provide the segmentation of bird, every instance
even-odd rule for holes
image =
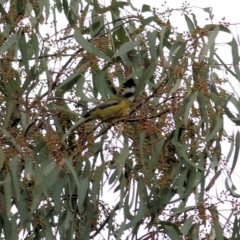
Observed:
[[[106,121],[113,118],[126,116],[130,111],[130,102],[133,101],[134,95],[136,89],[136,85],[133,79],[131,78],[126,81],[126,82],[122,84],[117,94],[106,100],[102,103],[97,105],[92,109],[82,116],[86,120],[83,122],[87,122],[95,120],[99,120]]]
[[[118,117],[123,117],[130,113],[131,108],[130,106],[130,102],[133,101],[136,88],[136,84],[132,78],[131,78],[126,81],[126,82],[122,84],[117,94],[108,99],[102,103],[96,106],[85,114],[63,135],[62,140],[63,141],[75,130],[79,128],[83,123],[86,123],[95,120],[99,120],[107,122],[111,121],[113,118]]]

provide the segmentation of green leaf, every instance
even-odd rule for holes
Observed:
[[[129,5],[130,5],[133,11],[137,11],[137,8],[136,8],[132,5],[131,0],[127,0]]]
[[[171,226],[165,225],[164,224],[164,229],[166,233],[170,238],[170,239],[175,240],[179,240],[177,239],[181,240],[180,236],[178,231],[174,230],[176,229]]]
[[[156,61],[158,56],[157,55],[156,46],[157,32],[156,30],[151,32],[149,31],[147,32],[147,36],[149,44],[150,50],[151,59],[152,61]]]
[[[234,224],[233,228],[232,237],[236,237],[234,238],[239,239],[240,235],[239,231],[240,225],[240,220],[237,218],[239,218],[236,214],[234,221],[234,222],[233,226]]]
[[[125,43],[122,45],[121,46],[119,50],[115,53],[113,57],[117,57],[123,55],[125,53],[129,52],[129,51],[134,49],[139,46],[139,41],[131,41],[126,43]]]
[[[219,216],[217,208],[214,204],[211,204],[209,208],[210,212],[212,216],[212,219],[216,220],[214,221],[219,221]]]
[[[208,24],[204,26],[203,29],[206,30],[211,31],[215,28],[218,27],[220,31],[227,32],[225,33],[230,33],[231,35],[231,32],[229,28],[222,26],[224,25],[212,24]]]
[[[0,147],[0,171],[2,169],[4,162],[4,153],[2,147]]]
[[[56,0],[56,6],[59,13],[63,12],[62,11],[62,5],[61,0]]]
[[[84,88],[83,88],[85,81],[85,77],[83,76],[81,76],[78,80],[77,82],[76,91],[77,96],[81,98],[82,101],[91,102],[92,100],[91,98],[87,97],[86,93],[83,92]]]
[[[205,12],[209,13],[213,10],[212,9],[211,7],[205,7],[207,8],[202,8]]]
[[[125,229],[126,223],[125,218],[123,222],[122,222],[118,231],[118,235],[117,233],[118,237],[117,235],[117,240],[121,240],[123,238],[121,238],[123,234]]]
[[[19,218],[18,214],[13,214],[12,212],[11,219],[11,235],[12,239],[19,239],[19,230],[17,222],[18,224],[19,222]]]
[[[238,131],[237,131],[235,139],[235,151],[234,156],[232,161],[232,165],[230,173],[230,175],[232,174],[235,168],[238,161],[239,152],[240,140],[240,132]],[[228,158],[230,157],[229,155]]]
[[[54,163],[53,161],[49,163],[45,168],[43,172],[44,175],[47,175],[51,173],[53,169],[54,171],[55,168],[59,168],[58,167],[55,162]]]
[[[187,206],[189,207],[181,208],[183,207],[178,208],[174,208],[170,211],[174,212],[171,214],[171,217],[174,216],[181,214],[179,213],[188,212],[190,210],[194,210],[195,208],[195,206]]]
[[[103,177],[106,170],[106,167],[104,163],[102,164],[96,169],[97,175],[94,180],[95,181],[91,181],[93,185],[92,189],[92,193],[91,194],[93,203],[94,205],[97,201],[98,203],[98,199],[101,186]]]
[[[189,159],[188,154],[187,156],[187,152],[186,150],[187,146],[181,146],[180,152],[180,156],[182,156],[184,160],[196,169],[198,169],[203,171],[206,170],[202,167],[198,165]],[[176,151],[179,152],[179,150]]]
[[[216,238],[218,240],[224,240],[223,231],[223,230],[220,224],[218,223],[220,222],[214,221],[213,226],[214,230],[215,228]]]
[[[62,175],[64,176],[60,176],[62,177],[58,179],[52,187],[53,187],[53,198],[56,214],[57,212],[57,215],[61,213],[62,203],[60,200],[61,199],[61,195],[64,190],[64,188],[67,182],[68,178],[68,176],[66,175]]]
[[[6,173],[3,185],[4,193],[5,205],[6,209],[7,217],[10,218],[11,212],[12,203],[11,198],[12,198],[11,189],[11,177],[9,172],[7,172],[7,175]]]
[[[146,132],[144,131],[140,133],[139,146],[140,153],[142,161],[144,161],[143,152],[143,147],[144,145]]]
[[[182,46],[182,45],[186,46],[185,45],[183,42],[177,41],[179,42],[176,42],[172,45],[171,46],[169,53],[168,61],[166,65],[166,66],[170,66],[171,62],[172,62],[175,55],[179,50]],[[176,63],[177,59],[177,57],[175,60]]]
[[[90,53],[92,53],[101,58],[105,60],[106,61],[110,62],[112,61],[111,58],[110,58],[102,52],[97,49],[94,45],[90,43],[86,40],[78,29],[75,29],[74,36],[75,39],[79,44],[81,46]]]
[[[194,13],[190,14],[192,15],[194,24],[197,28],[198,25],[196,15]]]
[[[93,80],[94,84],[94,88],[96,88],[97,89],[93,91],[96,92],[95,98],[99,93],[101,94],[103,99],[107,99],[108,97],[112,95],[112,93],[109,88],[106,79],[106,72],[102,71],[98,71],[95,75],[94,73]]]
[[[138,224],[137,223],[141,221],[146,212],[147,208],[146,209],[146,204],[144,200],[141,195],[141,194],[143,191],[144,186],[143,185],[141,179],[138,184],[139,200],[139,205],[137,213],[130,222],[126,224],[125,229],[130,229],[128,228],[134,227]]]
[[[17,143],[15,138],[4,128],[0,127],[0,132],[1,132],[8,138],[9,138],[10,143],[14,145],[20,153],[22,151],[22,147]]]
[[[194,102],[198,95],[198,91],[197,91],[192,94],[191,92],[191,96],[189,102],[187,103],[185,112],[184,117],[184,124],[186,128],[188,125],[188,120],[192,118],[189,117],[190,111],[190,110],[193,106]]]
[[[32,36],[32,41],[33,47],[35,58],[35,71],[34,71],[35,73],[38,65],[39,57],[39,44],[37,36],[33,31]]]
[[[192,227],[194,217],[192,214],[191,217],[190,215],[184,223],[181,229],[182,234],[185,236],[189,233],[190,228]]]
[[[18,157],[13,157],[10,162],[9,165],[11,173],[12,184],[13,186],[14,192],[14,196],[18,202],[20,199],[20,190],[19,192],[20,186],[18,176],[17,171],[18,173]]]
[[[68,0],[62,0],[62,3],[65,15],[68,20],[70,25],[72,25],[76,23],[77,19],[77,18],[75,14],[74,15],[70,5],[68,4]]]
[[[22,56],[22,60],[24,64],[26,73],[29,74],[29,65],[28,50],[27,52],[28,48],[24,32],[20,31],[19,32],[19,46],[21,53]]]
[[[229,45],[231,46],[232,50],[233,66],[234,69],[237,76],[238,81],[240,81],[240,77],[239,62],[239,53],[238,49],[239,47],[235,39],[236,38],[233,38],[231,43]]]
[[[234,141],[231,141],[231,144],[230,149],[226,158],[227,163],[230,159],[230,158],[232,155],[234,147]],[[239,132],[240,131],[236,132],[239,133]],[[232,135],[233,135],[233,134],[232,133]],[[235,148],[235,150],[236,150],[236,149]]]
[[[8,41],[3,44],[0,48],[0,55],[9,50],[10,50],[10,49],[17,41],[17,33],[13,34],[8,40]]]
[[[200,52],[199,59],[199,61],[203,61],[204,58],[208,51],[212,46],[215,42],[215,40],[219,32],[220,29],[217,25],[212,32],[208,35],[208,40],[207,44],[204,45]]]
[[[126,161],[129,155],[129,147],[125,144],[123,148],[120,151],[120,153],[117,160],[117,173],[118,179],[120,178],[123,172],[123,171],[125,164]]]
[[[240,194],[236,193],[235,191],[236,189],[234,185],[232,183],[231,186],[229,185],[228,180],[226,177],[225,184],[226,188],[233,197],[240,198]]]
[[[152,21],[157,22],[158,18],[155,16],[151,16],[147,18],[144,18],[141,22],[144,26],[149,25]]]
[[[30,70],[28,74],[24,80],[22,86],[22,90],[24,91],[28,91],[29,93],[32,89],[33,87],[34,89],[34,85],[32,85],[33,80],[37,75],[36,68],[38,67],[35,65],[33,65]]]
[[[91,30],[91,29],[95,31],[100,28],[101,24],[100,26],[100,21],[96,21],[98,22],[94,22],[90,27],[86,28],[82,31],[81,30],[82,35],[89,34],[90,34]]]
[[[50,1],[46,0],[45,0],[40,2],[45,3],[44,4],[45,10],[45,21],[49,21],[48,20],[50,13]],[[41,4],[39,1],[40,6]]]
[[[180,85],[181,85],[182,79],[178,79],[177,81],[171,90],[170,89],[169,96],[170,96],[178,90]]]
[[[109,185],[110,185],[116,181],[117,177],[117,173],[118,173],[117,169],[115,169],[109,178],[109,182],[108,180]]]
[[[174,65],[178,65],[179,61],[179,59],[181,59],[185,53],[186,52],[186,48],[187,44],[186,43],[182,43],[180,46],[180,48],[176,49],[175,56],[173,56],[172,63]]]
[[[200,224],[197,223],[193,224],[189,232],[188,236],[192,238],[189,239],[195,240],[199,240],[199,225]]]
[[[79,194],[81,190],[81,189],[78,177],[75,170],[74,169],[71,163],[70,159],[68,160],[69,159],[65,159],[66,165],[70,171],[73,177],[73,179],[74,179],[78,189]]]
[[[199,92],[198,93],[197,99],[198,101],[201,114],[201,116],[203,119],[203,120],[206,124],[207,127],[208,123],[208,115],[206,107],[206,100],[207,102],[206,98],[202,92],[201,91]]]
[[[79,80],[81,76],[82,75],[78,73],[74,73],[72,74],[60,84],[57,86],[57,90],[61,90],[60,89],[64,90],[64,92],[65,92],[72,88],[77,82]]]
[[[137,85],[135,93],[135,98],[137,97],[142,89],[144,89],[146,83],[153,75],[156,69],[156,63],[151,63],[147,68],[143,70],[142,76],[140,78]]]
[[[212,131],[208,136],[207,134],[205,141],[208,142],[215,138],[216,137],[218,132],[222,129],[223,125],[223,121],[222,116],[217,116],[217,117],[214,129]]]
[[[124,213],[124,217],[129,220],[132,220],[134,216],[132,214],[130,210],[131,206],[131,203],[130,205],[128,204],[129,200],[129,193],[128,193],[123,204],[124,204],[124,209],[123,207]]]
[[[75,130],[83,123],[85,122],[85,118],[80,118],[75,124],[68,129],[68,131],[66,131],[66,132],[62,137],[62,141],[63,141]]]
[[[89,188],[89,180],[86,178],[79,180],[78,196],[78,207],[79,213],[81,213],[86,210],[83,208],[83,204],[86,197],[87,197],[87,193]]]
[[[15,93],[14,89],[12,88],[10,84],[9,83],[9,87],[7,89],[6,87],[7,93],[6,101],[7,107],[7,114],[5,118],[3,126],[6,128],[8,125],[9,127],[9,123],[13,113],[13,111],[15,104],[13,97],[12,98],[13,93]]]
[[[217,171],[216,173],[212,178],[205,190],[208,191],[212,188],[210,187],[213,187],[215,182],[221,174],[222,172],[222,170]]]
[[[195,29],[196,28],[193,23],[191,19],[186,15],[184,15],[185,19],[187,23],[190,34],[191,32],[192,34]]]
[[[224,67],[227,71],[228,72],[232,75],[232,76],[237,77],[237,76],[227,65],[218,55],[216,52],[214,54]]]
[[[52,228],[52,224],[50,222],[46,221],[47,219],[46,217],[45,220],[46,222],[44,226],[45,230],[45,235],[46,239],[51,240],[55,240],[56,238],[54,237],[55,233],[53,234]]]
[[[142,12],[151,12],[151,6],[144,4],[142,6]]]

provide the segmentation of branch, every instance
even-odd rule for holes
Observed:
[[[91,239],[98,235],[100,232],[105,226],[109,221],[111,217],[111,214],[117,210],[119,210],[119,203],[116,204],[116,205],[108,216],[102,224],[96,231],[91,237],[90,235],[90,239]]]

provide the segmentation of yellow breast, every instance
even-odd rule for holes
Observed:
[[[105,120],[114,117],[118,117],[125,116],[129,113],[130,109],[130,107],[129,102],[125,99],[124,99],[118,103],[118,104],[101,109],[98,108],[93,114],[92,118],[95,119]]]

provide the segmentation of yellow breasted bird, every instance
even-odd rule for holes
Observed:
[[[127,80],[121,87],[117,95],[114,96],[108,99],[104,102],[96,106],[85,114],[83,117],[85,118],[85,122],[86,122],[98,119],[101,120],[105,120],[110,119],[114,117],[118,117],[125,116],[129,113],[130,109],[130,104],[129,102],[133,100],[133,97],[136,89],[136,85],[133,79],[132,78],[128,80]]]
[[[85,114],[82,118],[77,121],[74,126],[71,127],[64,135],[62,139],[63,142],[67,137],[72,132],[76,129],[82,124],[97,119],[107,121],[108,119],[110,120],[115,117],[119,117],[126,116],[130,111],[130,103],[133,99],[136,88],[136,84],[132,78],[128,80],[120,87],[119,93],[114,96],[110,98],[104,102],[96,106]]]

